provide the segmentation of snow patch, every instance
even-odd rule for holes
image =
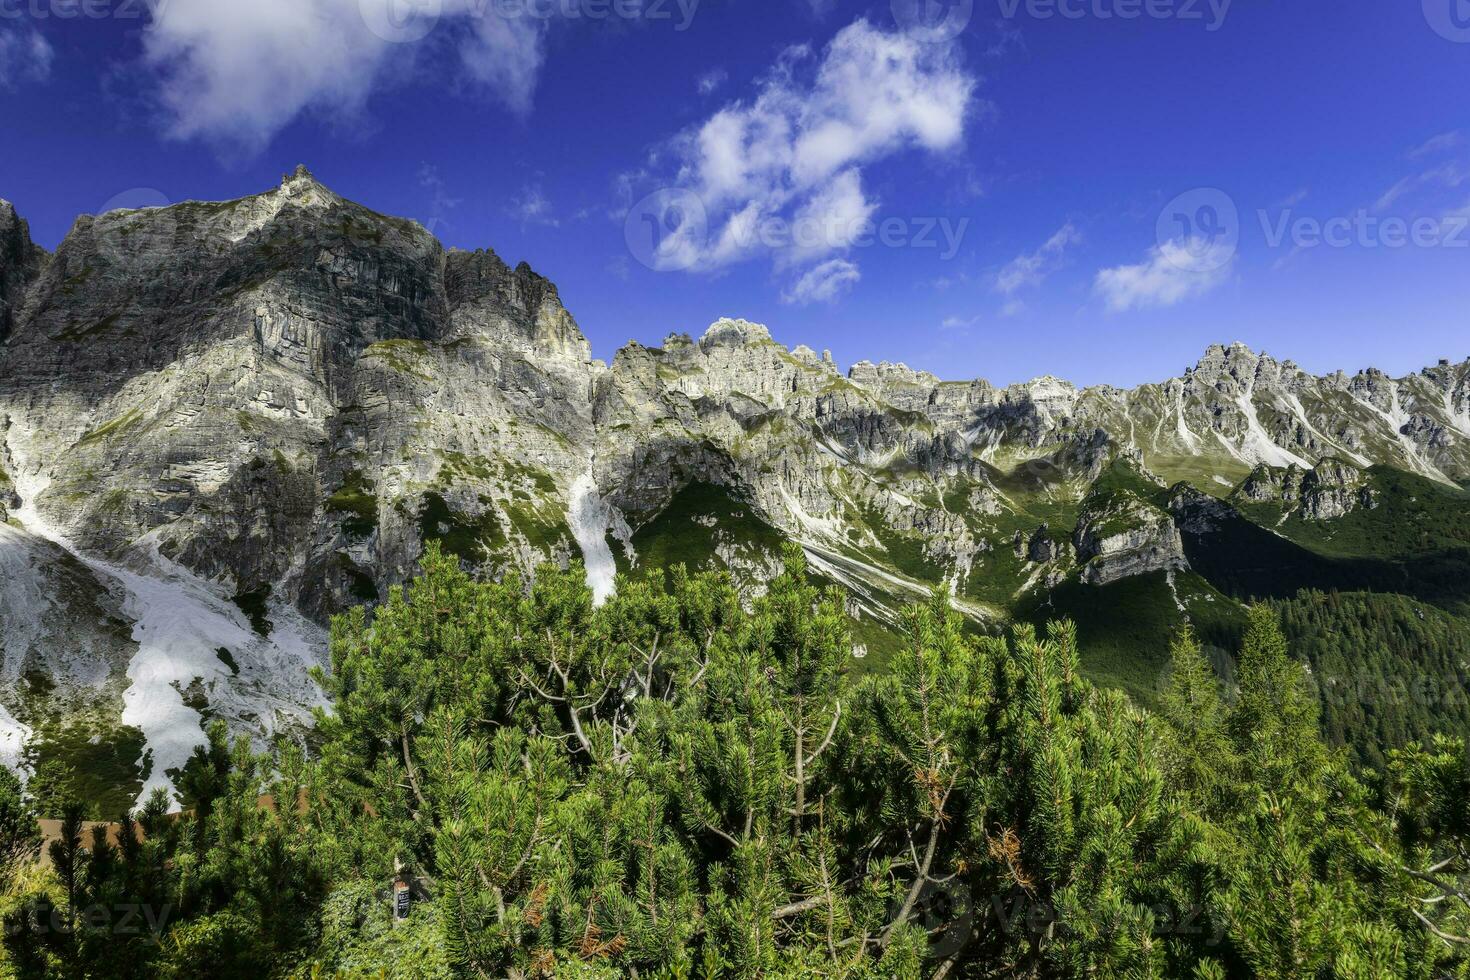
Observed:
[[[1242,454],[1255,464],[1263,463],[1275,467],[1284,467],[1295,465],[1304,469],[1313,469],[1312,464],[1275,443],[1260,422],[1254,402],[1252,389],[1245,392],[1235,400],[1246,421],[1248,429],[1241,446]]]
[[[1358,466],[1367,467],[1371,465],[1371,461],[1361,454],[1351,450],[1325,435],[1312,424],[1298,395],[1294,392],[1287,392],[1284,396],[1288,406],[1307,432],[1316,436],[1325,443],[1341,451],[1351,458]]]
[[[18,774],[23,782],[28,774],[22,767],[22,754],[25,745],[32,735],[32,730],[18,721],[4,706],[0,704],[0,763]]]
[[[1413,472],[1452,486],[1457,485],[1437,468],[1424,459],[1415,443],[1403,430],[1410,422],[1409,414],[1403,409],[1399,399],[1397,385],[1391,387],[1391,399],[1389,411],[1385,411],[1370,401],[1353,393],[1352,397],[1384,420],[1402,449]]]
[[[309,723],[311,707],[327,705],[321,690],[310,679],[308,670],[325,662],[325,635],[295,610],[277,603],[268,614],[276,628],[273,639],[260,638],[222,589],[162,556],[155,533],[137,539],[125,564],[88,557],[40,515],[35,503],[52,481],[42,473],[21,466],[14,479],[24,505],[13,513],[29,533],[59,546],[85,565],[102,581],[115,581],[123,591],[123,614],[134,623],[131,637],[139,646],[126,671],[130,684],[123,694],[122,724],[141,729],[152,766],[137,803],[141,805],[156,788],[174,791],[168,770],[181,768],[205,738],[201,713],[184,702],[183,691],[199,681],[215,714],[234,721],[235,732],[246,726],[267,735],[292,723]],[[218,656],[220,648],[229,650],[241,673],[237,678]],[[0,758],[6,743],[4,718],[0,718]]]
[[[613,522],[611,508],[600,496],[591,471],[578,478],[572,485],[569,509],[569,526],[583,554],[588,587],[592,589],[594,604],[601,605],[615,593],[616,564],[606,538]]]

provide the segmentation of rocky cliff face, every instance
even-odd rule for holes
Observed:
[[[1092,585],[1187,565],[1163,493],[1170,482],[1286,504],[1326,521],[1372,503],[1360,472],[1374,464],[1409,471],[1446,485],[1470,481],[1470,361],[1395,380],[1376,372],[1320,378],[1242,347],[1215,347],[1180,378],[1130,391],[1077,387],[1051,377],[998,389],[985,381],[947,382],[901,365],[860,363],[844,374],[827,354],[779,345],[764,326],[731,319],[599,362],[551,282],[490,252],[446,251],[424,228],[341,199],[301,168],[271,190],[241,200],[80,217],[53,258],[35,248],[9,205],[0,209],[0,498],[11,524],[0,548],[21,554],[38,591],[47,591],[46,555],[80,563],[130,634],[107,648],[43,629],[25,651],[7,649],[0,703],[22,720],[27,703],[13,678],[48,643],[53,660],[113,664],[67,683],[100,691],[127,661],[123,722],[145,732],[157,782],[197,738],[201,713],[224,714],[242,731],[300,724],[315,697],[303,669],[321,658],[325,617],[406,579],[431,538],[486,576],[584,557],[597,577],[641,567],[640,546],[662,556],[686,546],[671,522],[689,488],[717,488],[732,500],[716,547],[686,558],[754,575],[782,536],[803,542],[818,572],[851,590],[859,619],[893,629],[902,604],[946,582],[968,616],[985,623],[1006,617],[1018,599],[1072,575]],[[1139,476],[1131,497],[1099,498],[1092,485],[1120,465]],[[165,598],[184,611],[160,627]],[[10,623],[31,614],[8,599]],[[139,705],[141,691],[167,709]]]
[[[1157,572],[1185,571],[1189,569],[1180,532],[1169,513],[1129,493],[1116,493],[1099,500],[1089,500],[1082,512],[1075,534],[1075,545],[1081,569],[1081,580],[1089,585],[1102,586],[1128,578]]]
[[[21,308],[30,284],[40,275],[49,259],[49,254],[31,241],[27,223],[18,216],[10,203],[0,199],[0,343],[3,343],[21,314]]]

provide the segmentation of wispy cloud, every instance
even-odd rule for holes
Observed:
[[[992,58],[1000,58],[1013,49],[1025,52],[1026,48],[1021,29],[1011,20],[1002,17],[992,24],[997,36],[986,49],[986,56]]]
[[[1455,153],[1464,143],[1464,139],[1458,130],[1441,134],[1410,150],[1405,156],[1414,161],[1426,161],[1432,158],[1439,158],[1439,162],[1399,180],[1379,197],[1373,206],[1375,211],[1383,212],[1398,205],[1407,198],[1428,191],[1456,190],[1470,182],[1470,162],[1464,155]]]
[[[815,302],[833,302],[852,288],[861,278],[860,270],[855,264],[844,259],[836,258],[823,263],[804,273],[782,296],[782,301],[789,304],[805,305]]]
[[[1406,153],[1409,159],[1419,159],[1441,153],[1461,146],[1465,142],[1463,134],[1458,131],[1450,131],[1436,136]]]
[[[446,185],[437,168],[429,163],[423,163],[419,169],[418,179],[421,186],[431,193],[430,214],[427,227],[430,232],[438,233],[441,228],[448,223],[447,215],[463,202],[460,198],[453,197],[448,193]]]
[[[1307,187],[1296,191],[1277,202],[1273,207],[1278,210],[1294,208],[1303,203],[1310,195],[1310,191]]]
[[[321,111],[350,117],[361,113],[372,92],[412,73],[419,57],[457,68],[467,82],[518,112],[528,111],[543,61],[547,17],[502,17],[479,0],[443,0],[437,16],[405,21],[397,0],[191,0],[151,5],[152,19],[143,32],[144,61],[158,76],[159,97],[170,133],[181,138],[200,137],[249,152],[259,151],[278,131],[304,112]]]
[[[716,68],[701,75],[697,82],[697,88],[700,95],[710,95],[723,86],[728,80],[729,76],[727,71],[722,68]]]
[[[1234,251],[1224,243],[1208,245],[1200,241],[1176,240],[1151,248],[1143,263],[1099,270],[1093,287],[1112,312],[1172,306],[1184,300],[1210,292],[1228,280],[1234,267]]]
[[[54,57],[54,51],[49,42],[38,32],[28,28],[16,27],[0,30],[0,90],[10,90],[27,81],[44,81],[49,78]]]
[[[862,18],[840,31],[820,53],[804,45],[783,51],[749,99],[728,103],[705,121],[675,137],[631,184],[674,187],[697,196],[707,220],[686,224],[660,242],[653,260],[703,272],[765,255],[785,270],[822,262],[820,275],[801,276],[786,294],[795,303],[830,297],[859,277],[854,261],[829,261],[848,254],[878,204],[866,190],[864,167],[908,150],[942,154],[961,145],[976,81],[961,65],[957,46],[925,43],[901,32],[881,30]],[[760,232],[774,221],[810,233],[774,240]]]
[[[1067,249],[1081,241],[1081,233],[1069,222],[1056,232],[1036,251],[1018,256],[1005,266],[998,274],[995,285],[996,290],[1005,295],[1011,295],[1024,288],[1038,286],[1050,275],[1062,267]]]
[[[509,207],[509,213],[523,224],[536,224],[552,227],[560,226],[560,219],[556,216],[552,204],[545,196],[539,183],[533,183],[525,186],[520,193],[511,200]]]
[[[1426,188],[1456,189],[1470,180],[1470,167],[1458,162],[1449,162],[1400,180],[1381,196],[1375,204],[1374,209],[1378,211],[1384,211],[1396,205],[1401,199]]]

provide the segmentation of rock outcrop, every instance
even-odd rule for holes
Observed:
[[[1210,521],[1210,504],[1173,493],[1168,511],[1129,493],[1093,494],[1099,475],[1120,464],[1149,482],[1224,479],[1249,500],[1275,501],[1322,521],[1373,503],[1363,467],[1387,465],[1446,484],[1470,481],[1470,362],[1440,365],[1397,381],[1377,372],[1319,377],[1241,346],[1213,347],[1182,377],[1136,389],[1084,388],[1050,377],[999,388],[983,380],[950,382],[900,364],[861,362],[843,374],[828,353],[782,346],[763,325],[722,318],[698,336],[674,332],[658,348],[632,343],[601,363],[549,279],[487,251],[448,251],[418,223],[382,215],[337,196],[302,167],[265,192],[236,200],[79,217],[53,257],[36,247],[12,207],[0,212],[0,516],[40,543],[27,554],[68,553],[114,592],[165,580],[229,641],[235,669],[178,660],[179,691],[204,689],[242,731],[300,722],[313,699],[307,687],[270,687],[262,678],[321,657],[326,616],[407,580],[430,539],[487,577],[598,553],[599,566],[638,567],[638,541],[688,487],[717,487],[739,500],[739,534],[764,534],[757,548],[722,532],[708,555],[691,556],[741,573],[773,567],[773,539],[801,540],[820,574],[848,588],[861,615],[894,626],[901,606],[945,581],[972,619],[1004,618],[1013,597],[1077,573],[1093,584],[1186,566],[1176,523]],[[0,704],[21,711],[15,692],[0,689]],[[145,643],[135,656],[168,656]]]
[[[30,284],[40,275],[49,259],[49,254],[31,241],[28,224],[17,214],[11,202],[0,199],[0,344],[4,343],[21,313],[21,308]]]
[[[1288,515],[1296,514],[1308,520],[1331,520],[1345,516],[1359,508],[1371,509],[1376,506],[1376,495],[1363,469],[1338,457],[1329,455],[1322,458],[1309,470],[1294,466],[1278,469],[1262,465],[1257,467],[1235,492],[1235,498],[1244,502],[1277,505]]]
[[[1181,535],[1170,514],[1128,492],[1114,492],[1100,499],[1089,501],[1081,514],[1074,539],[1083,582],[1097,586],[1107,585],[1126,578],[1163,571],[1183,571],[1189,568]]]

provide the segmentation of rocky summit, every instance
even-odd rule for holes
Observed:
[[[446,250],[425,228],[340,198],[302,168],[257,196],[80,217],[53,256],[32,243],[24,220],[0,201],[0,747],[11,764],[68,745],[130,795],[169,783],[214,717],[258,736],[304,728],[322,697],[307,671],[325,663],[325,622],[355,604],[379,602],[412,574],[431,540],[482,576],[531,575],[543,563],[583,562],[598,597],[610,594],[616,573],[647,577],[677,564],[725,569],[751,590],[777,566],[781,541],[799,541],[819,576],[846,590],[861,661],[876,666],[903,636],[903,607],[943,587],[976,629],[1070,615],[1104,657],[1088,669],[1146,699],[1172,627],[1187,620],[1205,635],[1235,629],[1245,600],[1319,587],[1393,591],[1461,613],[1470,602],[1468,547],[1443,514],[1465,514],[1470,473],[1470,361],[1439,364],[1398,380],[1375,370],[1321,377],[1239,345],[1212,347],[1180,377],[1130,390],[1078,387],[1050,377],[999,389],[984,381],[946,381],[899,364],[861,362],[842,372],[829,354],[781,345],[765,327],[733,318],[598,362],[552,282],[489,251]],[[1118,592],[1159,611],[1125,662],[1105,660]]]

